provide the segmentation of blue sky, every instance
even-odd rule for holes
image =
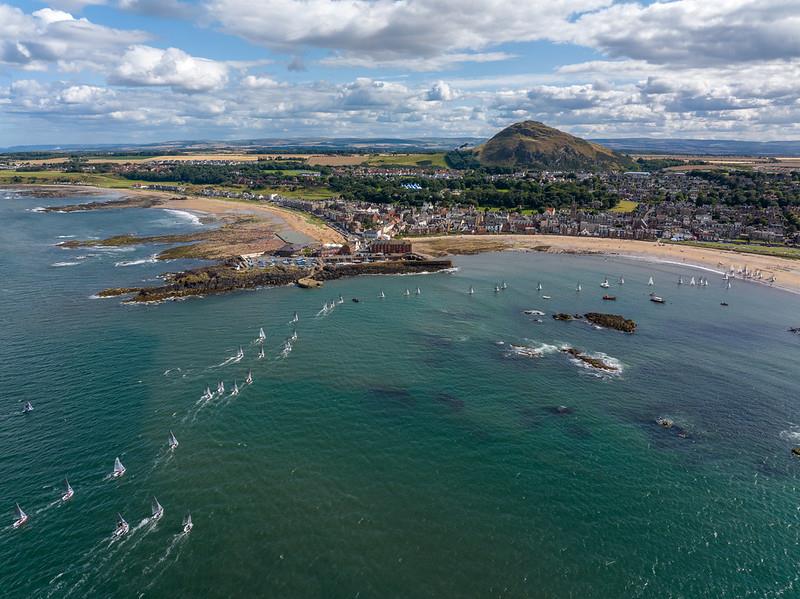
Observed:
[[[150,142],[170,139],[369,136],[488,136],[512,122],[531,118],[588,137],[644,136],[744,139],[800,139],[800,3],[795,0],[675,0],[655,2],[604,0],[550,0],[546,3],[503,0],[95,0],[0,1],[0,146],[27,144]]]

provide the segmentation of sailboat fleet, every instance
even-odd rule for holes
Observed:
[[[122,515],[118,512],[116,528],[113,533],[114,538],[128,534],[131,528]],[[26,524],[30,520],[28,516],[17,502],[15,508],[15,518],[12,526],[16,529]],[[119,478],[125,475],[126,469],[119,457],[116,456],[110,478]],[[164,508],[153,496],[151,521],[156,522],[164,516]],[[266,334],[262,326],[258,332],[256,343],[260,346],[257,356],[259,360],[265,357],[264,345],[266,340]],[[75,492],[68,479],[64,478],[64,490],[60,500],[65,503],[74,497]],[[193,528],[192,516],[188,512],[182,523],[183,534],[188,534]],[[688,285],[706,287],[710,284],[706,277],[691,277]],[[171,429],[167,440],[169,450],[175,450],[180,444]],[[736,273],[732,267],[730,272],[724,273],[722,277],[727,289],[731,289],[731,282]],[[752,272],[746,269],[737,272],[744,278],[750,277],[760,279],[762,275],[761,271]],[[200,400],[209,401],[215,396],[207,385]],[[651,302],[664,304],[665,300],[654,293],[650,293],[649,298]],[[220,381],[217,386],[216,395],[221,396],[226,392],[224,382]],[[240,345],[234,359],[238,362],[243,359],[246,354]],[[231,398],[240,394],[240,389],[236,380],[230,393]],[[508,288],[508,282],[504,281],[493,288],[496,293]],[[23,407],[23,413],[33,412],[33,405],[28,400]],[[252,370],[248,370],[245,385],[253,385]],[[323,310],[328,311],[333,309],[337,302],[331,301],[325,304]],[[605,289],[611,287],[607,276],[599,286]],[[294,329],[287,343],[291,343],[299,337]],[[290,323],[299,323],[299,314],[295,311]],[[654,277],[650,276],[646,284],[651,287],[655,286]],[[468,290],[468,295],[475,295],[475,289],[471,285]],[[536,288],[539,293],[543,290],[542,282],[538,282]],[[625,285],[624,277],[619,276],[618,285]],[[576,286],[576,292],[582,292],[582,286],[579,281]],[[383,300],[386,296],[384,291],[380,290],[378,297]],[[684,285],[683,277],[679,275],[677,285]],[[407,287],[402,295],[410,297],[411,293]],[[415,295],[421,295],[421,287],[416,287]],[[341,304],[345,301],[340,294],[337,303]],[[774,275],[767,281],[771,283],[776,280]],[[542,314],[538,311],[527,311],[525,313]],[[550,296],[541,296],[548,299]]]

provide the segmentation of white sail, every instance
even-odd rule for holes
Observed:
[[[184,517],[183,524],[183,530],[186,534],[187,533],[192,529],[193,525],[191,515],[189,512],[185,518]]]
[[[579,282],[576,287],[576,292],[581,292],[582,288],[581,284]]]
[[[677,284],[681,285],[683,284],[683,280],[681,276],[680,278],[679,276]]]
[[[265,352],[264,354],[263,346],[260,350],[258,355],[258,359],[263,359],[265,356]]]
[[[405,296],[409,296],[410,294],[410,290],[408,289],[406,289],[404,293]]]
[[[238,351],[237,354],[237,358],[241,359],[242,358],[244,357],[244,352],[242,347],[240,346]]]
[[[543,289],[541,282],[539,282],[537,286],[537,290],[540,291]]]
[[[297,340],[298,336],[296,329],[295,331],[294,329],[290,339],[293,340],[291,341]]]
[[[651,276],[648,281],[648,286],[652,286],[654,285],[654,281],[652,276]]]
[[[383,290],[381,290],[378,297],[382,299],[385,298],[385,294]]]
[[[416,295],[421,295],[421,290],[418,286],[416,289]]]
[[[152,518],[157,520],[163,515],[164,511],[163,507],[161,505],[158,501],[154,495],[151,507],[152,507]]]
[[[264,329],[262,328],[260,328],[259,333],[259,339],[263,341],[264,340],[266,339],[266,335]]]
[[[65,495],[70,495],[74,493],[74,491],[69,482],[65,477]]]
[[[118,517],[117,524],[114,534],[115,537],[117,537],[128,533],[129,529],[129,526],[126,520],[122,516],[122,515],[118,513]]]
[[[15,507],[16,517],[18,521],[24,519],[28,516],[27,515],[22,509],[18,503],[17,503]]]
[[[624,278],[623,276],[620,276],[619,280],[619,284],[622,285],[625,283]]]
[[[169,436],[168,443],[170,447],[174,449],[174,448],[178,447],[179,443],[177,439],[172,431],[169,431]]]
[[[295,310],[294,315],[292,321],[293,322],[295,323],[299,321],[299,316],[297,312]]]
[[[505,290],[506,288],[507,290],[507,284],[504,280],[501,285],[501,289]]]
[[[475,294],[474,293],[474,288],[471,286],[469,289],[469,295]]]
[[[118,457],[116,459],[115,457],[114,470],[113,472],[115,477],[121,476],[125,473],[126,469]]]
[[[500,290],[499,286],[497,285],[495,285],[494,289],[495,293],[498,293]]]
[[[600,286],[603,288],[607,288],[611,286],[610,285],[607,278],[605,278],[603,282],[602,282]]]
[[[225,392],[225,388],[223,380],[218,383],[217,391],[220,395],[221,394]]]
[[[248,384],[252,384],[253,380],[252,373],[252,371],[248,371],[248,374],[245,382]]]
[[[690,284],[690,286],[694,286],[696,285],[696,281],[694,277],[691,277]]]

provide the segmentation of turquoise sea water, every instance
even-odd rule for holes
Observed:
[[[456,258],[457,272],[422,276],[364,277],[327,283],[322,290],[269,289],[153,306],[127,306],[90,296],[101,287],[131,285],[189,265],[144,263],[156,248],[62,250],[52,246],[68,234],[81,238],[131,232],[150,234],[200,227],[184,215],[154,209],[43,215],[30,208],[75,200],[27,199],[0,191],[0,389],[0,595],[10,597],[792,597],[800,595],[800,462],[789,451],[800,439],[800,338],[785,331],[800,324],[800,297],[742,281],[726,292],[719,276],[684,267],[599,257],[509,253]],[[634,336],[549,318],[553,312],[618,312],[640,323]],[[556,349],[566,344],[620,363],[622,374],[605,376],[575,364]],[[197,404],[206,385],[241,383],[250,368],[256,381],[237,396]],[[121,541],[110,543],[117,511],[126,516],[132,531]],[[612,287],[616,303],[601,301],[603,276],[627,281]],[[267,332],[266,359],[258,362],[253,341],[262,325]],[[710,276],[708,288],[675,285],[678,276]],[[542,348],[542,358],[524,358],[509,351],[512,344]],[[156,526],[146,521],[154,494],[166,510]],[[31,517],[25,528],[11,529],[17,500]],[[301,315],[291,352],[283,352],[294,310]],[[129,470],[120,480],[104,480],[118,455]],[[327,315],[316,316],[324,302],[341,294],[346,300]],[[69,476],[76,497],[60,506],[63,476]],[[649,275],[668,304],[647,302]],[[657,416],[672,418],[687,438],[655,424]],[[181,519],[190,510],[196,527],[181,537]],[[165,449],[170,428],[181,442],[175,453]],[[548,312],[541,324],[521,312],[532,308]],[[219,367],[241,345],[244,360]],[[510,288],[495,295],[493,286],[504,279]],[[20,414],[28,399],[36,410]]]

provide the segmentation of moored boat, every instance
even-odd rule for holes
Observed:
[[[605,300],[615,301],[617,299],[616,296],[605,294],[607,295],[602,296],[602,299]]]

